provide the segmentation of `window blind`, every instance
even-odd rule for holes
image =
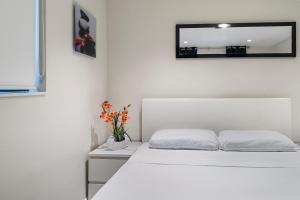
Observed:
[[[35,5],[36,0],[1,0],[0,5],[0,42],[0,90],[22,90],[33,89],[35,86],[35,45],[36,31],[35,27],[36,3]]]

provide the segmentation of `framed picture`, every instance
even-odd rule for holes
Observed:
[[[77,52],[96,58],[96,18],[90,13],[83,8],[77,3],[75,3],[74,6],[74,50]]]

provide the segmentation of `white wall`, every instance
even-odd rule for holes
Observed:
[[[294,139],[300,141],[300,58],[291,58],[217,59],[175,59],[175,23],[203,23],[236,22],[300,21],[300,1],[294,0],[183,0],[108,0],[109,69],[109,97],[118,106],[128,103],[132,103],[130,127],[130,133],[134,139],[140,139],[140,122],[141,102],[142,98],[153,97],[291,97],[293,105],[293,116]]]
[[[106,0],[83,0],[79,2],[97,17],[97,60],[73,52],[72,47],[73,26],[72,15],[72,0],[49,0],[46,5],[47,19],[46,25],[47,43],[47,96],[35,97],[0,98],[0,200],[81,200],[85,198],[85,160],[91,144],[91,123],[97,112],[98,104],[106,98],[107,65],[106,24]]]

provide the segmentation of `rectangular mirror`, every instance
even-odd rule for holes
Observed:
[[[296,22],[274,22],[272,23],[233,23],[211,24],[180,24],[176,25],[176,58],[198,58],[231,57],[296,57]]]

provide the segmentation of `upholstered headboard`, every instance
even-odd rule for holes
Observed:
[[[178,99],[169,99],[144,99],[142,105],[142,141],[148,141],[153,133],[158,129],[171,128],[200,128],[211,129],[217,132],[221,130],[230,129],[270,130],[275,130],[283,133],[290,137],[291,135],[291,102],[289,98],[254,98],[204,99],[190,98]]]

